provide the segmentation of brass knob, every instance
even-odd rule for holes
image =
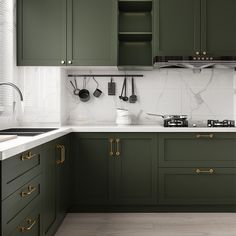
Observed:
[[[61,64],[65,64],[65,61],[63,60],[62,59]]]
[[[68,64],[72,64],[72,61],[68,61]]]
[[[203,51],[203,55],[206,55],[207,54],[206,51]]]
[[[210,60],[213,60],[213,57],[210,57]]]
[[[201,54],[197,51],[196,54],[197,55]]]

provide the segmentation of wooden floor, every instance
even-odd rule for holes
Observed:
[[[55,236],[236,236],[236,213],[180,213],[104,213],[102,214],[98,213],[90,214],[68,214]]]

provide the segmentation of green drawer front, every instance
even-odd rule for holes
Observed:
[[[22,154],[17,155],[2,162],[2,199],[4,199],[8,196],[14,192],[21,186],[36,176],[41,172],[41,150],[39,147],[32,150],[26,152]]]
[[[40,199],[36,199],[38,200],[33,201],[22,211],[11,221],[6,225],[3,225],[2,230],[2,235],[7,236],[20,236],[24,235],[31,236],[38,236],[42,235],[41,213],[40,208],[41,210],[40,203]]]
[[[164,168],[160,168],[159,173],[159,203],[163,205],[167,204],[170,205],[226,205],[236,205],[236,168]],[[206,173],[211,169],[214,171],[212,174]],[[201,171],[207,171],[204,173],[197,173],[198,169]]]
[[[39,176],[30,181],[20,188],[6,199],[2,202],[2,212],[4,217],[3,218],[3,224],[7,224],[9,222],[23,209],[32,201],[40,195],[41,181],[41,175],[39,175]]]
[[[159,151],[159,163],[160,167],[205,167],[211,166],[214,167],[236,167],[236,134],[232,133],[209,133],[205,134],[201,133],[162,133],[160,134]]]

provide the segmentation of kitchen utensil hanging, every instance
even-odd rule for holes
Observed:
[[[136,103],[137,101],[137,95],[135,95],[134,86],[134,78],[132,77],[131,81],[132,89],[132,93],[130,97],[129,98],[129,102],[132,103]]]
[[[93,95],[98,98],[99,97],[101,96],[102,92],[98,87],[99,87],[99,83],[97,81],[93,76],[92,78],[97,85],[96,89],[93,94]]]
[[[90,100],[90,93],[86,88],[86,77],[84,77],[83,82],[83,89],[80,90],[79,95],[80,99],[82,102],[86,102]]]
[[[80,89],[78,89],[76,78],[74,78],[75,85],[71,80],[70,82],[74,90],[73,91],[74,95],[79,96]]]
[[[111,76],[111,80],[108,84],[108,95],[111,96],[115,96],[116,94],[116,85],[114,81],[113,83],[113,79]]]

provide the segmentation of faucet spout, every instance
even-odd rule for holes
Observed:
[[[23,101],[23,95],[20,89],[18,88],[20,87],[18,87],[14,84],[10,82],[2,82],[1,84],[0,82],[0,86],[10,86],[14,88],[19,94],[21,101]]]

